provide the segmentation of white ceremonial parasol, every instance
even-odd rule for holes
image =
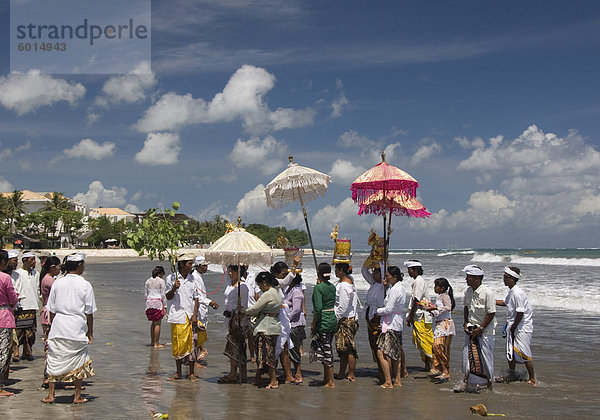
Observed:
[[[248,232],[241,227],[241,219],[238,217],[238,223],[236,227],[230,226],[231,230],[212,244],[204,254],[207,262],[229,266],[234,265],[238,265],[238,273],[241,273],[240,265],[263,265],[270,266],[273,261],[273,253],[270,247],[258,237]],[[238,285],[238,306],[241,302],[240,289]],[[238,315],[238,331],[241,331],[241,319]],[[239,382],[241,385],[241,367],[238,376]],[[239,342],[244,342],[242,337]],[[240,349],[243,355],[244,351]]]
[[[331,180],[330,176],[310,168],[298,165],[293,162],[293,157],[289,155],[289,163],[287,168],[270,182],[265,189],[267,205],[272,208],[281,208],[294,201],[300,201],[311,246],[315,266],[315,270],[317,266],[316,256],[304,203],[316,199],[319,195],[324,196],[325,193]]]

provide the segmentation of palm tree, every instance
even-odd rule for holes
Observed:
[[[18,190],[14,190],[12,194],[7,197],[6,206],[6,213],[8,218],[10,222],[10,234],[13,234],[15,229],[15,219],[25,212],[25,204],[23,198],[23,193]]]
[[[54,191],[49,199],[50,200],[42,209],[42,211],[53,211],[70,210],[70,204],[68,199],[64,197],[64,195],[60,192]]]

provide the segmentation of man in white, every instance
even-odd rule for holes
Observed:
[[[80,404],[89,401],[81,396],[82,380],[93,376],[92,362],[88,355],[88,345],[93,343],[93,313],[97,310],[92,285],[82,277],[85,267],[85,254],[76,253],[67,256],[65,266],[67,274],[54,282],[46,306],[50,314],[51,326],[48,338],[48,352],[46,369],[49,380],[49,389],[48,396],[41,402],[48,403],[54,403],[54,396],[55,382],[74,382],[75,388],[73,403]]]
[[[207,339],[207,334],[206,330],[208,321],[208,312],[209,308],[218,309],[219,305],[208,297],[206,287],[202,275],[206,273],[209,268],[204,256],[197,256],[194,261],[194,267],[195,269],[192,274],[196,283],[196,287],[198,295],[199,306],[198,311],[198,322],[194,329],[194,344],[196,355],[198,360],[203,359],[208,353],[206,349],[204,349],[203,344]]]
[[[429,299],[430,293],[428,285],[422,275],[423,271],[422,264],[416,260],[409,260],[404,263],[408,270],[409,276],[414,279],[411,289],[411,297],[409,303],[409,309],[406,322],[408,326],[413,326],[412,335],[413,343],[420,352],[421,357],[424,363],[424,370],[432,374],[437,374],[442,373],[432,370],[433,362],[432,364],[433,353],[432,349],[433,343],[432,317],[430,313],[422,309],[419,305],[423,299]]]
[[[36,258],[33,252],[27,251],[22,254],[22,268],[16,270],[21,282],[20,301],[23,312],[19,317],[16,328],[18,344],[23,346],[22,358],[31,361],[33,360],[32,347],[35,342],[35,336],[37,324],[36,314],[40,307],[40,301],[39,297],[40,291],[40,285],[39,272],[35,271]]]
[[[466,334],[465,344],[463,350],[463,371],[465,375],[462,383],[454,391],[461,392],[466,391],[468,385],[487,385],[488,389],[492,389],[492,380],[494,369],[494,360],[493,356],[496,319],[495,320],[496,304],[494,294],[490,288],[482,284],[484,272],[479,266],[469,265],[462,270],[466,275],[466,282],[468,286],[464,296],[464,319],[463,328]]]
[[[168,276],[166,280],[166,295],[168,306],[168,321],[171,325],[172,353],[176,363],[177,372],[168,380],[177,380],[182,378],[182,364],[188,365],[189,369],[188,379],[195,382],[199,380],[194,374],[195,358],[193,352],[193,331],[192,326],[197,324],[199,303],[195,279],[192,274],[195,255],[188,253],[177,256],[177,272]]]
[[[497,380],[509,382],[516,380],[515,370],[516,363],[525,364],[529,377],[528,383],[534,386],[538,386],[535,379],[532,357],[531,345],[533,330],[533,312],[527,297],[524,292],[516,283],[521,278],[521,273],[519,267],[505,267],[503,276],[504,284],[510,289],[504,300],[496,300],[497,305],[507,307],[506,341],[507,339],[506,354],[510,370],[507,378],[497,378]]]

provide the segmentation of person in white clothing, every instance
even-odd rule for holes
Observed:
[[[440,373],[432,369],[433,361],[432,362],[433,354],[432,348],[433,342],[432,317],[430,313],[422,309],[419,304],[422,303],[428,304],[430,291],[427,283],[423,277],[423,271],[422,264],[416,260],[409,260],[404,263],[408,270],[409,276],[414,279],[412,287],[406,324],[413,327],[412,342],[419,351],[424,364],[424,370],[435,376]]]
[[[529,376],[528,383],[534,386],[538,386],[535,378],[531,345],[533,330],[533,312],[525,292],[516,284],[521,277],[521,270],[517,267],[511,266],[505,267],[503,276],[504,284],[509,288],[509,292],[503,300],[496,300],[497,305],[507,307],[507,318],[505,335],[507,341],[506,354],[509,366],[509,372],[506,378],[497,378],[496,380],[502,382],[510,382],[516,380],[515,367],[516,369],[516,363],[525,364]]]
[[[380,386],[384,388],[402,387],[401,381],[403,369],[401,362],[403,354],[402,343],[402,335],[404,320],[405,297],[406,293],[402,284],[403,276],[400,270],[397,266],[390,266],[386,272],[384,281],[387,288],[387,293],[384,300],[384,306],[377,309],[376,312],[380,317],[381,327],[381,333],[377,339],[378,355],[384,376],[384,383]]]
[[[82,277],[85,267],[85,254],[77,253],[66,256],[65,269],[67,274],[54,282],[46,306],[50,314],[51,326],[48,338],[48,352],[46,370],[49,381],[49,389],[47,397],[41,401],[45,403],[54,403],[55,382],[74,382],[75,387],[73,404],[87,403],[88,399],[82,397],[81,393],[83,380],[94,375],[91,359],[88,354],[88,345],[93,343],[93,315],[96,310],[94,294],[91,284]]]
[[[168,276],[166,282],[166,296],[168,304],[168,321],[171,325],[172,353],[176,363],[177,372],[168,380],[177,380],[182,378],[182,364],[188,365],[189,371],[188,379],[194,382],[199,381],[194,373],[194,369],[196,360],[193,351],[193,333],[192,326],[196,324],[199,304],[198,299],[198,293],[192,272],[195,255],[188,253],[177,256],[177,272]]]
[[[206,287],[202,275],[206,273],[208,269],[208,264],[206,261],[204,256],[197,256],[194,261],[194,269],[193,274],[196,284],[198,295],[199,306],[198,313],[198,322],[194,327],[193,338],[196,357],[198,361],[203,359],[207,356],[208,352],[203,345],[207,341],[208,308],[218,309],[219,305],[208,297]],[[195,367],[204,367],[197,362]]]
[[[367,292],[366,299],[366,303],[367,307],[365,313],[367,327],[367,331],[369,343],[372,353],[373,361],[377,363],[380,376],[383,375],[379,360],[377,348],[377,338],[381,333],[380,318],[377,314],[377,309],[384,306],[385,291],[385,287],[382,280],[383,262],[378,262],[373,268],[363,264],[361,271],[364,280],[368,282],[370,286]],[[368,260],[364,262],[367,264]]]
[[[160,343],[161,319],[166,315],[166,287],[164,279],[165,271],[162,266],[157,266],[152,270],[152,274],[145,284],[145,311],[148,321],[151,321],[150,331],[151,339],[151,346],[155,348],[162,348],[165,346]]]
[[[349,264],[345,263],[339,263],[335,265],[335,275],[339,278],[339,282],[336,287],[336,301],[334,309],[335,314],[338,321],[338,330],[335,335],[336,345],[336,349],[340,358],[340,367],[337,379],[346,379],[350,382],[355,382],[355,375],[357,352],[355,341],[355,336],[359,327],[358,320],[358,299],[352,279],[349,275],[350,271]],[[345,373],[348,367],[348,374]]]
[[[20,303],[23,310],[21,314],[16,317],[16,324],[17,346],[23,345],[22,358],[31,361],[33,360],[32,348],[35,342],[37,325],[37,312],[40,308],[40,296],[39,298],[40,282],[39,273],[35,268],[36,262],[35,253],[28,251],[23,253],[21,257],[22,263],[22,268],[16,270],[21,282]]]

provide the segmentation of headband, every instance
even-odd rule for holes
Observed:
[[[67,256],[67,261],[72,262],[77,262],[84,261],[86,255],[83,253],[75,253]]]
[[[416,267],[422,267],[422,264],[418,261],[408,261],[404,262],[405,267],[409,268]]]
[[[521,275],[517,273],[511,269],[507,266],[504,268],[504,272],[514,278],[518,280],[519,278],[520,280]]]
[[[464,267],[463,272],[468,275],[480,276],[484,276],[484,272],[480,267],[473,265],[468,265]]]

